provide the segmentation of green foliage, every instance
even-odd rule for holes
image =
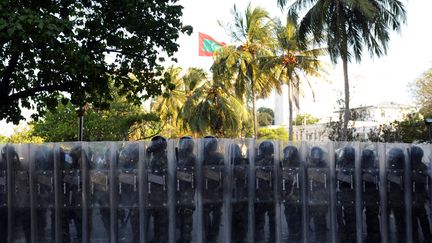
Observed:
[[[110,110],[100,110],[90,107],[86,112],[84,118],[84,127],[83,136],[85,141],[110,141],[133,140],[139,140],[148,138],[160,132],[160,120],[157,115],[150,113],[145,113],[141,107],[135,106],[125,103],[112,103]],[[34,129],[33,134],[37,136],[43,137],[46,142],[77,141],[77,137],[78,123],[76,110],[72,104],[69,103],[65,105],[60,104],[55,111],[48,112],[43,120],[34,122]]]
[[[192,28],[181,23],[182,6],[176,4],[177,0],[169,1],[139,1],[131,0],[115,1],[87,0],[85,1],[0,1],[0,119],[5,119],[10,122],[18,123],[22,118],[21,107],[35,110],[34,118],[43,115],[47,108],[51,110],[55,109],[61,100],[65,105],[69,100],[80,108],[87,103],[106,108],[112,99],[109,80],[112,79],[120,94],[125,96],[131,103],[138,104],[144,99],[161,93],[161,86],[170,82],[161,76],[163,56],[172,56],[179,49],[176,41],[181,33],[191,33]],[[98,102],[101,97],[105,97],[104,102]],[[112,62],[106,62],[108,54]]]
[[[262,140],[279,140],[284,141],[288,140],[288,132],[283,128],[269,129],[271,128],[259,128],[258,131],[258,138]]]
[[[6,143],[8,138],[6,136],[0,135],[0,143]]]
[[[295,119],[294,122],[295,125],[301,125],[305,124],[307,125],[316,124],[321,119],[311,116],[313,115],[306,113],[302,113],[304,114],[298,114]]]
[[[405,143],[420,142],[424,142],[428,141],[428,130],[424,122],[423,117],[420,113],[414,113],[406,116],[404,120],[400,121],[395,121],[387,125],[381,125],[377,128],[372,130],[368,133],[368,137],[370,141],[377,142],[401,142]]]
[[[41,143],[45,142],[43,138],[39,136],[35,136],[33,133],[33,126],[27,126],[21,125],[15,128],[14,129],[13,134],[10,136],[4,139],[3,142],[12,143]]]
[[[426,117],[432,117],[432,68],[430,68],[430,69],[423,73],[421,77],[417,79],[414,83],[414,90],[415,96],[418,102],[420,103],[421,107],[421,113]]]
[[[264,107],[261,107],[257,110],[258,114],[258,122],[259,126],[266,126],[273,125],[274,123],[274,113],[272,109]]]

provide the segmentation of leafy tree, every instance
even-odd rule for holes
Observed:
[[[40,143],[45,142],[43,138],[39,136],[35,136],[33,133],[33,126],[24,126],[22,123],[21,125],[15,128],[11,136],[7,137],[4,141],[4,142],[13,143]]]
[[[274,123],[274,113],[272,109],[264,107],[261,107],[257,109],[258,115],[258,122],[259,126],[266,126],[273,125]]]
[[[262,140],[279,140],[284,141],[288,140],[288,132],[283,128],[270,129],[268,128],[259,128],[258,131],[258,138]]]
[[[418,102],[420,103],[421,107],[421,113],[428,117],[432,117],[432,68],[430,68],[430,69],[423,73],[423,75],[414,82],[414,90],[415,96]]]
[[[84,140],[91,141],[105,141],[128,140],[139,140],[148,138],[160,132],[160,118],[155,114],[149,113],[145,113],[141,107],[131,105],[123,101],[124,102],[112,102],[110,110],[104,110],[89,108],[84,119],[84,130],[83,132]],[[69,103],[65,105],[60,104],[55,111],[48,112],[44,119],[37,121],[33,123],[34,127],[32,134],[43,138],[47,142],[77,141],[77,131],[78,127],[75,108]]]
[[[238,136],[244,125],[244,122],[248,120],[249,114],[245,106],[221,84],[217,82],[208,81],[195,90],[185,103],[180,113],[180,116],[183,121],[184,127],[189,129],[193,132],[203,135],[209,133],[217,135],[219,137],[231,137]]]
[[[368,137],[370,141],[377,142],[401,142],[405,143],[420,142],[425,142],[429,140],[428,134],[428,130],[423,120],[423,116],[419,113],[412,113],[414,114],[407,115],[404,120],[400,121],[395,121],[387,125],[385,124],[379,126],[379,127],[372,130],[368,133]]]
[[[185,75],[181,76],[182,68],[169,67],[165,73],[165,78],[170,80],[171,86],[163,87],[165,88],[163,94],[157,98],[152,108],[153,111],[159,113],[162,121],[163,121],[163,134],[168,137],[180,137],[185,130],[181,128],[187,128],[182,125],[182,119],[179,119],[179,114],[187,99],[192,96],[195,90],[202,85],[205,80],[207,80],[207,74],[204,70],[197,68],[189,68]]]
[[[273,55],[263,62],[263,65],[270,68],[273,68],[277,78],[288,85],[289,129],[289,137],[291,141],[293,137],[293,100],[298,107],[295,97],[294,92],[297,92],[297,97],[299,93],[300,84],[301,78],[299,77],[303,74],[314,76],[319,76],[319,72],[321,65],[318,57],[324,54],[324,50],[319,48],[310,48],[313,40],[306,40],[303,44],[298,41],[298,36],[297,19],[287,18],[287,22],[284,27],[280,22],[277,26],[276,31],[277,45]]]
[[[273,32],[274,22],[269,16],[268,12],[259,7],[253,9],[250,4],[243,15],[234,7],[233,11],[234,15],[234,26],[231,30],[231,36],[239,45],[231,45],[221,48],[217,51],[214,64],[212,68],[215,80],[229,80],[225,83],[226,87],[232,84],[236,95],[242,99],[251,100],[253,117],[254,137],[257,137],[257,114],[256,99],[262,97],[267,97],[274,88],[280,88],[280,81],[269,75],[269,70],[263,69],[260,63],[263,57],[271,56],[271,48],[274,44]]]
[[[343,62],[345,103],[342,136],[346,139],[349,117],[350,117],[349,96],[348,62],[354,57],[360,63],[364,47],[372,54],[379,57],[386,54],[390,30],[400,30],[401,24],[405,22],[405,9],[403,3],[398,0],[388,0],[384,1],[376,0],[356,0],[358,1],[346,0],[333,1],[325,0],[294,0],[289,10],[288,14],[297,18],[299,12],[306,10],[305,14],[299,25],[299,39],[303,42],[307,39],[309,34],[312,34],[315,42],[320,43],[326,43],[332,62],[336,63],[339,56]],[[283,8],[287,4],[288,0],[277,0],[279,5]]]
[[[312,116],[311,114],[305,113],[303,114],[298,114],[295,119],[294,122],[295,125],[301,125],[305,124],[307,125],[316,124],[321,119]]]
[[[0,143],[6,143],[7,141],[7,137],[2,135],[0,135]]]
[[[36,110],[35,119],[43,114],[47,109],[54,110],[60,101],[57,97],[62,96],[63,105],[69,100],[80,108],[86,103],[93,103],[103,96],[108,98],[97,105],[105,108],[112,99],[110,92],[109,79],[113,80],[120,93],[133,103],[139,104],[141,100],[160,93],[162,85],[169,82],[159,76],[162,70],[163,52],[170,56],[178,50],[177,39],[181,33],[191,33],[192,27],[183,25],[180,19],[182,15],[182,7],[176,4],[177,0],[153,0],[145,1],[141,0],[107,1],[97,0],[73,1],[0,1],[0,119],[5,119],[10,122],[18,123],[23,117],[21,113],[22,107]],[[107,56],[113,60],[108,63]]]

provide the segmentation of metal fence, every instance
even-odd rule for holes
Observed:
[[[100,142],[29,144],[1,144],[0,177],[0,242],[233,242],[431,242],[430,225],[430,183],[432,152],[432,145],[329,142],[300,142],[292,144],[279,141],[236,140],[216,138],[168,140],[159,137],[149,142]]]

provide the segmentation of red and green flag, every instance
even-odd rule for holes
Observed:
[[[199,56],[213,56],[215,51],[221,47],[227,45],[223,42],[218,42],[208,35],[199,32]]]

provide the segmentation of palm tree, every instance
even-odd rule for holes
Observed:
[[[379,57],[386,54],[390,30],[400,30],[401,23],[405,23],[406,18],[406,14],[404,6],[402,2],[398,0],[294,0],[289,9],[288,15],[297,17],[299,12],[306,10],[306,13],[300,23],[299,32],[299,40],[305,40],[309,34],[313,35],[315,42],[320,43],[324,42],[327,46],[330,57],[333,63],[337,63],[338,57],[342,58],[344,77],[345,104],[344,115],[343,132],[342,137],[346,138],[348,122],[350,117],[349,102],[349,93],[348,62],[354,57],[357,62],[360,62],[365,47],[369,51],[371,56],[375,56]],[[277,0],[280,7],[283,8],[289,0]]]
[[[258,7],[253,9],[250,4],[243,15],[238,12],[234,4],[234,27],[231,31],[231,35],[235,42],[240,43],[237,45],[232,45],[221,48],[217,51],[214,64],[212,68],[215,80],[225,80],[224,85],[228,88],[233,88],[236,94],[239,99],[248,101],[250,99],[252,103],[254,137],[257,137],[257,122],[256,99],[262,97],[267,97],[273,88],[280,87],[278,80],[274,79],[266,73],[267,70],[258,69],[261,58],[271,55],[271,50],[274,43],[274,39],[272,33],[274,22],[269,16],[268,12],[263,9]]]
[[[180,119],[179,114],[188,98],[193,95],[194,91],[206,80],[206,72],[198,68],[189,68],[184,76],[181,75],[182,69],[177,67],[170,67],[165,71],[164,75],[170,82],[171,86],[166,87],[162,95],[158,97],[153,105],[152,110],[159,113],[161,120],[165,122],[164,126],[166,131],[170,131],[170,137],[173,135],[171,130],[176,130],[183,127],[182,123],[183,119]]]
[[[318,58],[319,56],[324,54],[324,50],[320,48],[309,48],[312,41],[308,40],[306,45],[301,45],[298,40],[298,32],[296,19],[287,18],[287,24],[284,26],[279,23],[276,29],[277,44],[274,57],[272,56],[262,62],[265,70],[266,69],[272,68],[277,78],[288,85],[289,123],[289,140],[292,141],[293,137],[293,98],[294,100],[293,93],[295,91],[299,92],[300,84],[300,76],[303,74],[314,76],[319,76],[321,64]]]
[[[246,108],[230,91],[225,89],[223,84],[215,82],[209,81],[203,84],[195,90],[191,96],[187,100],[181,110],[180,115],[181,118],[185,127],[191,129],[193,132],[203,134],[209,133],[214,134],[220,137],[233,136],[238,136],[240,128],[243,122],[248,119],[248,112]]]

